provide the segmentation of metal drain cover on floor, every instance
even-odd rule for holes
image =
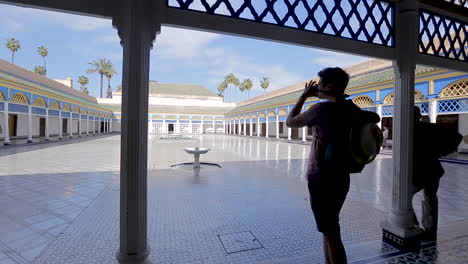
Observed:
[[[222,244],[224,249],[227,254],[235,253],[250,250],[260,249],[264,247],[263,246],[252,233],[251,231],[244,231],[246,232],[241,232],[226,234],[218,235],[219,238]]]

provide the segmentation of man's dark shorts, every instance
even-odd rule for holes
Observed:
[[[308,186],[310,195],[310,202],[315,218],[318,231],[325,235],[332,233],[340,232],[339,219],[339,214],[348,193],[350,183],[349,174],[325,173],[321,172],[309,176]]]

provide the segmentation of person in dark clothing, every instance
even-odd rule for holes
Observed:
[[[462,137],[458,132],[439,127],[435,124],[420,121],[422,116],[419,107],[415,106],[414,111],[413,150],[413,195],[424,189],[424,198],[422,201],[422,226],[425,232],[424,239],[431,240],[436,240],[438,219],[438,201],[437,192],[439,185],[440,179],[445,172],[439,160],[440,157],[456,151],[457,147],[461,141]],[[415,222],[420,225],[415,215],[414,214]]]
[[[348,96],[344,92],[349,80],[348,74],[340,68],[326,68],[319,72],[319,82],[311,81],[306,83],[304,91],[290,113],[286,122],[288,127],[297,128],[307,126],[313,129],[313,137],[309,159],[309,164],[306,176],[307,176],[311,207],[315,218],[318,231],[323,234],[323,246],[326,263],[347,263],[347,259],[340,233],[339,214],[348,193],[350,182],[348,164],[350,153],[350,137],[351,127],[358,123],[377,123],[381,120],[377,114],[362,110],[349,100],[344,99]],[[302,106],[308,97],[317,97],[328,101],[315,104],[305,112],[301,113]]]

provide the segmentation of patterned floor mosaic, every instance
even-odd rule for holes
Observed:
[[[192,139],[170,142],[151,138],[149,156],[148,199],[148,239],[151,251],[148,263],[282,263],[323,263],[321,236],[316,230],[310,209],[304,175],[309,146],[229,136],[197,136]],[[0,157],[0,186],[0,263],[39,263],[43,264],[66,263],[116,263],[115,254],[118,250],[119,190],[118,167],[118,136]],[[386,217],[391,191],[391,156],[383,155],[367,167],[362,174],[352,175],[350,192],[341,214],[342,234],[350,263],[468,263],[468,190],[467,165],[443,163],[447,173],[440,184],[440,230],[437,243],[425,243],[419,253],[403,253],[381,242],[380,222]],[[188,169],[170,169],[171,164],[190,161],[191,157],[183,152],[183,147],[209,147],[212,151],[202,157],[202,161],[215,162],[221,165],[221,169],[202,169],[198,176]],[[414,200],[415,212],[420,213],[420,194]]]

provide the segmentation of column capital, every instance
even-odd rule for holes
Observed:
[[[164,1],[140,0],[123,0],[121,6],[116,6],[112,21],[112,26],[116,29],[121,41],[121,45],[123,46],[126,39],[132,38],[131,34],[132,28],[137,27],[145,31],[150,33],[151,47],[152,48],[157,35],[161,30],[161,20]]]

